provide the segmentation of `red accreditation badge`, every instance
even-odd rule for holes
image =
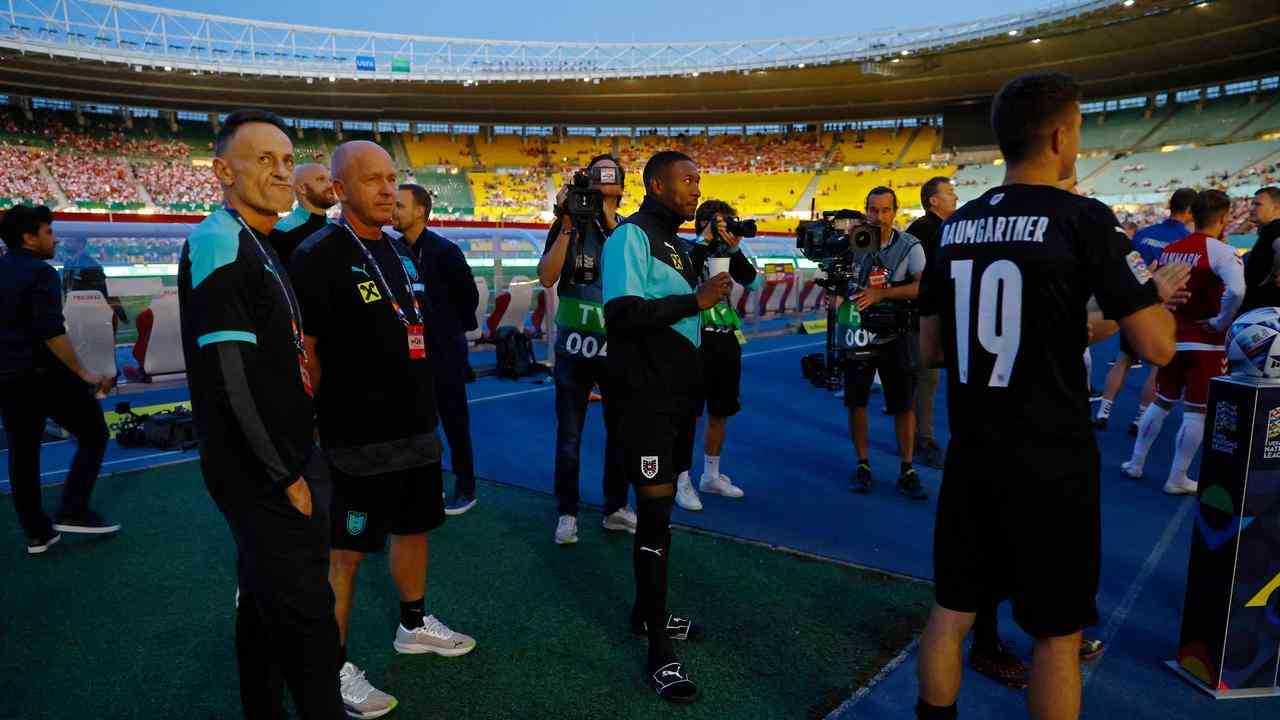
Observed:
[[[871,272],[869,278],[869,287],[879,289],[887,287],[888,283],[888,272],[884,269],[878,269]]]
[[[407,330],[409,357],[414,360],[426,359],[427,355],[424,333],[424,327],[420,324],[413,324],[408,326]]]
[[[303,356],[299,355],[298,357],[301,379],[305,391],[308,396],[314,397],[314,391],[310,376]]]

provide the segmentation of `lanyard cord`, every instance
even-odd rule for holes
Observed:
[[[373,268],[381,287],[388,293],[390,303],[398,318],[405,327],[409,327],[410,323],[399,303],[396,299],[389,283],[386,279],[376,259],[347,222],[344,218],[340,223],[348,232]],[[423,324],[422,313],[416,297],[413,291],[408,273],[402,264],[400,268],[405,280],[405,289],[412,302],[416,324]],[[395,254],[399,257],[399,253]]]
[[[303,342],[300,322],[301,310],[300,306],[295,308],[294,299],[286,287],[280,275],[280,270],[276,266],[274,261],[262,245],[255,232],[248,225],[237,211],[224,205],[225,210],[240,223],[253,239],[261,257],[275,279],[286,300],[286,305],[290,315],[294,344],[299,354],[305,359],[306,355],[305,343]]]

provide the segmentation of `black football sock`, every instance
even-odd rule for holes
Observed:
[[[347,653],[345,644],[339,646],[338,653],[338,666],[339,672],[346,663],[347,661]]]
[[[632,619],[643,621],[649,641],[647,668],[651,671],[676,659],[671,641],[666,632],[667,616],[666,606],[668,563],[670,544],[669,526],[673,502],[673,497],[647,498],[641,495],[637,504],[637,526],[633,554],[633,559],[636,582],[636,604]]]
[[[916,710],[916,716],[917,720],[956,720],[958,713],[957,705],[954,703],[945,707],[934,706],[927,703],[922,699],[918,699]]]
[[[412,630],[423,626],[424,622],[424,598],[419,598],[418,600],[400,603],[400,623],[407,630]]]

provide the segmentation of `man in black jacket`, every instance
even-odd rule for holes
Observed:
[[[1251,203],[1251,220],[1258,226],[1258,239],[1248,256],[1245,266],[1246,295],[1240,310],[1241,314],[1260,307],[1280,307],[1280,273],[1276,273],[1277,246],[1280,242],[1280,187],[1268,186],[1257,191]]]
[[[337,678],[339,638],[329,580],[328,476],[322,457],[314,448],[314,409],[302,335],[302,314],[287,274],[267,239],[280,212],[289,207],[293,153],[286,126],[278,116],[253,110],[232,112],[215,139],[213,171],[223,189],[226,205],[198,224],[185,243],[179,264],[178,285],[183,343],[204,479],[235,540],[239,567],[236,630],[242,704],[246,718],[284,717],[281,677],[288,687],[301,718],[337,720],[345,715]]]
[[[617,228],[605,245],[603,289],[610,375],[620,411],[619,427],[625,472],[636,489],[638,511],[633,560],[636,582],[636,600],[631,619],[632,631],[648,636],[649,648],[644,678],[661,698],[675,702],[692,702],[698,691],[674,653],[671,640],[695,637],[698,629],[688,620],[667,614],[667,585],[677,448],[690,445],[701,395],[699,311],[714,306],[730,287],[729,273],[721,273],[698,286],[694,265],[676,231],[684,220],[693,219],[698,204],[700,177],[695,163],[681,152],[661,151],[648,160],[643,174],[646,196],[638,212]]]
[[[394,224],[420,265],[427,294],[436,313],[431,331],[437,337],[433,347],[438,348],[433,366],[437,406],[450,450],[453,472],[456,478],[454,493],[445,504],[446,515],[461,515],[475,505],[475,479],[466,385],[469,352],[465,333],[479,327],[475,312],[479,298],[472,271],[458,245],[424,227],[431,213],[432,198],[428,190],[419,184],[405,183],[398,186]]]
[[[0,257],[0,410],[8,443],[10,477],[14,506],[27,539],[27,553],[39,555],[60,539],[60,532],[109,533],[120,529],[89,510],[88,501],[106,450],[108,435],[99,404],[94,399],[93,392],[106,393],[114,384],[114,377],[94,375],[83,367],[66,332],[57,272],[47,261],[53,258],[56,239],[52,229],[52,212],[45,206],[33,208],[19,206],[9,209],[0,221],[0,236],[10,252]],[[79,444],[63,489],[60,511],[52,522],[40,506],[40,454],[43,431],[49,416],[74,435]]]
[[[907,229],[908,234],[919,239],[926,255],[926,267],[932,262],[937,250],[942,225],[956,210],[958,202],[954,187],[950,179],[943,175],[929,179],[921,188],[921,201],[925,214],[913,222]],[[942,469],[945,453],[934,438],[934,402],[941,374],[937,368],[926,368],[922,362],[917,371],[917,389],[915,401],[915,414],[916,428],[914,457],[923,464],[934,469]]]

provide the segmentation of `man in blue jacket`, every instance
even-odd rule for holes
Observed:
[[[431,331],[436,335],[434,377],[437,406],[449,446],[453,472],[456,478],[454,492],[447,502],[445,512],[450,516],[463,514],[475,505],[475,477],[466,385],[469,352],[465,333],[478,327],[476,312],[479,296],[472,271],[461,250],[456,244],[426,228],[433,201],[428,190],[419,184],[405,183],[398,186],[394,224],[421,267],[426,292],[436,313]]]
[[[699,311],[713,307],[730,287],[729,273],[721,273],[696,287],[696,269],[677,231],[681,223],[694,218],[700,196],[698,167],[683,152],[661,151],[648,160],[643,173],[646,196],[638,212],[619,227],[605,244],[603,289],[610,375],[620,412],[619,424],[625,470],[636,491],[638,509],[633,561],[636,580],[636,600],[631,619],[632,631],[648,636],[649,646],[644,679],[661,698],[675,702],[692,702],[698,691],[674,652],[671,642],[696,636],[697,629],[690,620],[667,614],[666,596],[671,535],[669,527],[675,489],[676,451],[690,445],[702,396],[699,348],[701,331]]]

